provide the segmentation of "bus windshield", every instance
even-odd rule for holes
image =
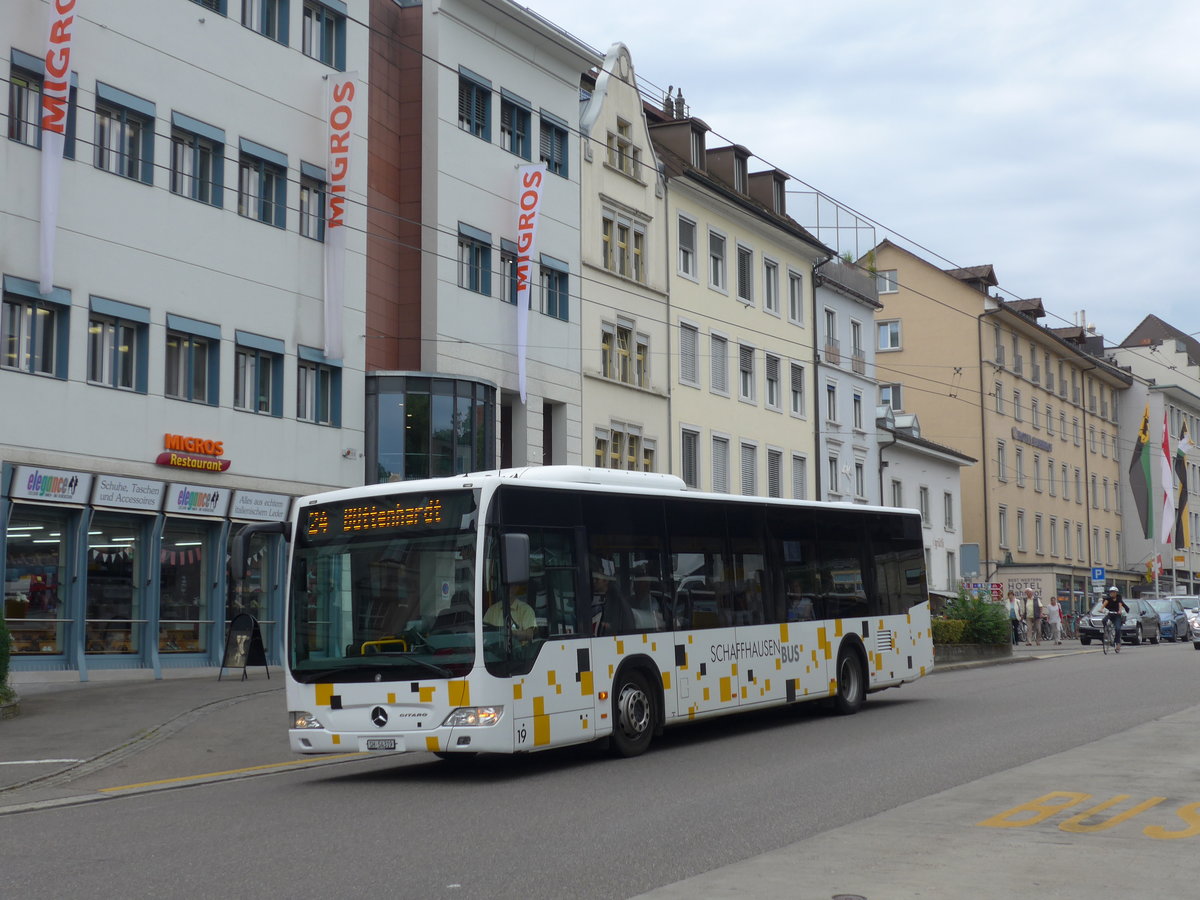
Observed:
[[[289,663],[293,676],[300,682],[401,680],[461,677],[471,670],[475,656],[474,592],[478,495],[471,489],[421,494],[412,493],[315,505],[299,511],[289,602]]]

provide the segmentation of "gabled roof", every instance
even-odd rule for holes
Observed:
[[[974,282],[991,287],[998,287],[998,280],[995,274],[994,267],[990,264],[960,268],[955,268],[943,270],[946,274],[965,282]]]
[[[1189,364],[1200,364],[1200,341],[1190,335],[1171,325],[1154,314],[1146,316],[1119,346],[1123,348],[1143,347],[1156,345],[1168,340],[1174,340],[1182,344],[1188,356]]]

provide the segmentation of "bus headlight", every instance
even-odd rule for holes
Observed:
[[[324,727],[313,713],[305,711],[291,711],[289,715],[291,719],[291,729],[320,729]]]
[[[443,726],[455,727],[464,726],[491,726],[496,724],[500,721],[503,711],[503,706],[489,706],[485,707],[460,708],[452,711],[443,723]]]

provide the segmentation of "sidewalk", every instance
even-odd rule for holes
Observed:
[[[241,682],[242,669],[226,669],[218,681],[219,668],[176,669],[161,680],[151,680],[145,670],[126,670],[98,673],[95,680],[79,683],[77,673],[13,672],[9,682],[19,695],[20,711],[15,717],[0,721],[0,806],[13,798],[7,793],[31,782],[43,784],[52,779],[63,781],[109,766],[160,741],[202,717],[226,718],[234,707],[253,699],[268,698],[271,715],[279,717],[279,735],[284,735],[283,681],[281,671],[260,668],[248,670],[248,679]],[[285,736],[278,759],[287,759]]]

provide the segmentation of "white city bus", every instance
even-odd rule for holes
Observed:
[[[440,755],[527,752],[603,739],[620,755],[637,755],[665,725],[823,697],[842,713],[856,712],[868,693],[912,681],[932,670],[933,654],[921,522],[915,511],[696,493],[672,476],[553,466],[368,486],[302,498],[292,518],[286,659],[291,748],[297,752],[430,751]]]

